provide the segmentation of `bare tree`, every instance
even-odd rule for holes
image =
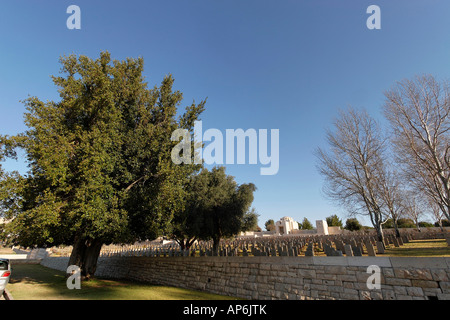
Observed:
[[[380,176],[380,172],[384,167],[384,149],[385,141],[382,137],[378,124],[364,111],[358,111],[349,107],[348,111],[340,111],[339,117],[334,121],[335,132],[328,131],[326,136],[331,152],[326,152],[319,147],[315,153],[319,161],[317,168],[325,179],[324,193],[331,199],[336,201],[347,208],[351,214],[360,214],[368,216],[377,232],[378,240],[383,241],[382,225],[386,218],[382,209],[383,201],[378,187]]]
[[[379,175],[379,184],[376,186],[378,187],[380,196],[383,201],[384,205],[383,207],[386,211],[386,215],[390,216],[392,219],[396,235],[396,237],[400,237],[400,234],[398,226],[398,220],[404,212],[405,208],[404,203],[404,198],[403,196],[404,192],[400,178],[398,173],[391,168],[386,167],[378,169]]]
[[[418,231],[422,231],[420,229],[419,221],[424,215],[423,203],[418,198],[413,192],[409,191],[404,193],[404,200],[405,212],[406,216],[413,220],[416,225]]]
[[[401,165],[403,176],[418,194],[422,194],[424,198],[432,199],[442,210],[447,219],[450,219],[450,125],[450,90],[448,82],[438,82],[432,75],[422,75],[410,80],[405,80],[397,83],[392,89],[385,93],[386,99],[384,106],[384,113],[391,125],[393,132],[392,139],[396,152],[396,161]]]
[[[431,211],[432,215],[442,231],[444,231],[442,220],[444,216],[443,211],[439,205],[432,199],[428,199],[428,204]]]

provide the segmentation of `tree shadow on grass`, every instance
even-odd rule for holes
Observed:
[[[67,287],[65,273],[38,265],[17,265],[12,267],[12,273],[9,286],[11,292],[15,299],[34,300],[145,300],[211,300],[234,299],[235,298],[211,294],[199,291],[141,283],[130,281],[120,281],[109,279],[104,279],[94,278],[88,281],[82,281],[80,290],[69,290]]]
[[[412,241],[408,243],[403,246],[395,248],[390,248],[386,250],[386,256],[411,257],[431,257],[450,256],[450,247],[446,244],[445,240],[439,239],[430,240]]]

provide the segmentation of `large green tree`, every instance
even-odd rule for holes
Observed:
[[[22,180],[20,175],[17,171],[11,172],[7,172],[2,168],[2,163],[6,158],[17,159],[15,148],[17,144],[15,140],[7,136],[0,136],[0,218],[7,222],[12,215],[20,208],[20,200],[19,193]],[[3,240],[7,240],[8,233],[2,232],[1,233]]]
[[[182,93],[173,89],[173,76],[166,76],[159,87],[149,88],[143,76],[144,63],[142,58],[134,59],[128,58],[122,61],[112,60],[108,52],[103,52],[97,60],[84,56],[69,55],[61,58],[61,75],[52,78],[62,98],[57,102],[44,102],[34,96],[24,101],[28,111],[24,117],[28,130],[19,137],[21,147],[25,150],[30,168],[23,187],[21,212],[12,216],[13,220],[9,227],[18,244],[26,246],[51,246],[63,244],[74,245],[69,264],[81,266],[82,276],[89,277],[95,273],[97,261],[102,245],[113,242],[131,242],[143,239],[153,239],[168,229],[174,213],[183,207],[184,187],[186,179],[197,170],[197,166],[175,165],[171,160],[171,151],[177,142],[171,140],[172,132],[179,128],[193,130],[193,124],[203,110],[205,102],[189,105],[181,116],[177,116],[177,109],[183,98]]]

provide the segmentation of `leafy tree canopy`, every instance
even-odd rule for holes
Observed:
[[[358,231],[362,229],[363,227],[360,223],[356,218],[350,218],[346,220],[346,225],[345,223],[344,229],[352,231]]]
[[[232,176],[226,175],[224,167],[216,167],[211,170],[204,169],[197,175],[192,177],[187,188],[187,198],[185,210],[175,216],[175,226],[174,234],[180,243],[190,244],[185,239],[192,239],[213,240],[216,249],[221,238],[234,236],[254,222],[254,218],[258,219],[255,211],[250,211],[251,219],[247,219],[249,217],[248,211],[253,201],[253,194],[256,189],[253,183],[238,185]]]
[[[181,104],[183,96],[181,92],[173,90],[174,79],[170,75],[165,77],[159,87],[149,88],[143,76],[144,62],[142,58],[135,59],[129,58],[122,61],[112,60],[108,52],[102,52],[98,59],[72,55],[61,57],[61,75],[52,77],[60,95],[60,101],[42,101],[36,97],[30,97],[24,101],[27,111],[24,119],[29,130],[14,138],[18,146],[25,150],[29,166],[29,174],[24,178],[20,199],[20,210],[11,214],[12,222],[8,225],[9,233],[14,235],[14,242],[24,246],[74,244],[70,263],[79,265],[84,273],[90,270],[84,270],[85,265],[94,266],[102,244],[113,242],[131,242],[141,239],[152,239],[163,233],[169,226],[174,213],[183,206],[184,183],[198,168],[194,166],[174,165],[171,160],[171,151],[177,142],[171,141],[171,133],[178,128],[192,130],[193,123],[204,109],[205,101],[190,104],[181,116],[177,116],[177,108]]]
[[[343,227],[343,224],[340,218],[336,215],[332,215],[328,217],[327,216],[326,221],[328,226],[336,226]]]

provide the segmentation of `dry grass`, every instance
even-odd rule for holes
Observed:
[[[413,240],[408,243],[404,243],[404,245],[396,248],[392,246],[385,251],[385,254],[379,256],[409,257],[450,257],[450,246],[448,246],[445,239],[430,239],[428,240]]]

